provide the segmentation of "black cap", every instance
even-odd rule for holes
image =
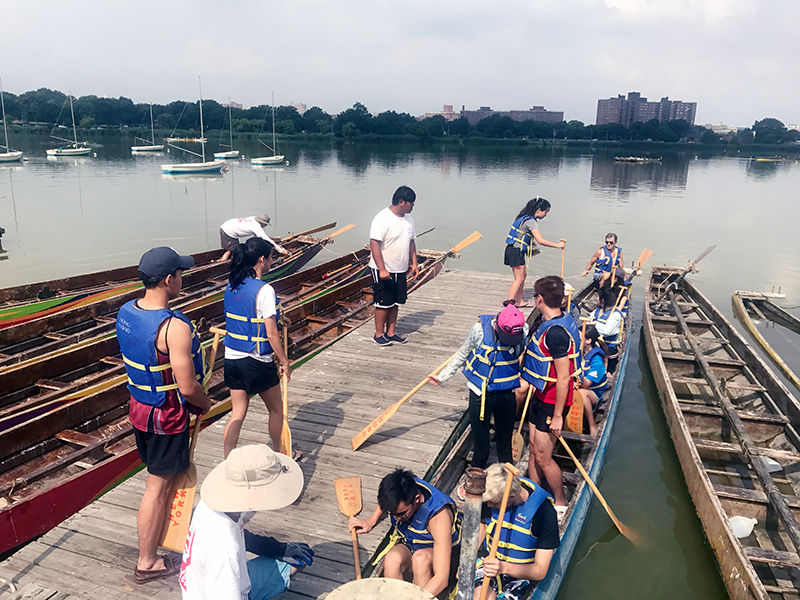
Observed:
[[[157,279],[159,281],[168,275],[173,273],[178,269],[185,270],[194,266],[194,259],[190,256],[183,256],[178,254],[174,249],[167,247],[157,247],[148,251],[141,257],[138,268],[139,276],[141,280],[150,279]]]

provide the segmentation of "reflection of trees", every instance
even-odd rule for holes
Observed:
[[[345,143],[338,149],[337,158],[340,165],[349,169],[357,176],[364,176],[370,165],[373,155],[372,149],[365,145],[349,143]]]
[[[604,156],[594,155],[592,164],[590,188],[595,189],[616,190],[618,194],[626,195],[632,190],[640,188],[649,189],[654,192],[661,190],[684,190],[687,184],[689,157],[679,157],[655,163],[646,163],[642,164],[618,162],[611,156]]]
[[[779,171],[782,171],[788,168],[788,161],[773,160],[761,161],[753,159],[747,162],[746,171],[747,176],[759,181],[766,181],[775,177]]]

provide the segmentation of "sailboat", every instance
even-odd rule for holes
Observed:
[[[220,172],[225,164],[225,160],[215,160],[210,162],[206,162],[205,155],[205,148],[206,138],[202,137],[199,139],[202,147],[202,155],[179,147],[173,146],[179,149],[201,157],[203,162],[197,163],[187,163],[171,164],[161,165],[162,173],[169,174],[187,174],[210,173]],[[202,104],[202,89],[200,84],[200,98],[199,102],[200,114],[200,121],[201,137],[204,132]]]
[[[0,146],[0,148],[4,148],[6,152],[0,154],[0,163],[20,161],[23,155],[22,151],[12,151],[8,141],[7,124],[4,107],[2,84],[1,78],[0,80],[0,105],[2,108],[2,115],[4,130],[4,136],[5,146]]]
[[[51,136],[62,141],[71,143],[71,146],[45,150],[48,156],[80,156],[89,155],[91,151],[91,148],[85,145],[82,146],[78,144],[71,91],[70,92],[68,96],[69,100],[72,120],[72,124],[74,139],[73,141],[58,137],[51,134]]]
[[[154,132],[153,117],[152,104],[150,104],[151,137],[150,144],[143,146],[131,146],[131,153],[136,153],[159,152],[163,151],[165,146],[163,144],[159,145],[155,144]],[[136,137],[135,139],[147,142],[148,140]]]
[[[225,151],[214,153],[214,159],[234,159],[239,157],[240,152],[237,150],[233,150],[232,141],[232,107],[231,102],[229,97],[228,109],[229,107],[229,115],[228,117],[230,129],[230,145],[227,146],[232,149],[229,151]],[[220,144],[224,146],[224,144]]]
[[[276,146],[275,121],[275,116],[274,93],[272,95],[272,124],[273,144],[271,148],[266,144],[260,140],[258,141],[262,144],[273,151],[273,156],[259,157],[251,159],[251,165],[268,165],[281,164],[284,159],[284,155],[277,155]]]

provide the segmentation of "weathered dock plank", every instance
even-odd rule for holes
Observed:
[[[338,510],[333,482],[336,477],[361,476],[365,515],[374,508],[379,480],[390,470],[401,465],[423,476],[467,407],[464,377],[457,376],[444,387],[425,386],[355,453],[349,439],[457,350],[478,314],[499,312],[511,281],[511,276],[458,271],[446,272],[413,294],[400,312],[398,332],[408,337],[408,344],[382,348],[372,344],[372,323],[356,330],[294,372],[290,386],[290,424],[295,448],[303,451],[304,492],[296,503],[280,511],[257,513],[248,528],[284,540],[307,541],[317,553],[314,565],[296,576],[291,589],[280,598],[296,600],[325,597],[331,590],[354,578],[351,541],[345,518]],[[136,513],[146,477],[142,471],[73,517],[0,563],[0,577],[13,582],[17,588],[63,595],[54,597],[119,599],[134,600],[155,597],[180,597],[178,578],[136,586],[131,577],[137,554]],[[223,421],[202,432],[195,457],[200,481],[222,460]],[[240,437],[240,444],[269,442],[264,404],[254,399]],[[385,521],[369,534],[360,537],[362,564],[371,556],[389,526]]]

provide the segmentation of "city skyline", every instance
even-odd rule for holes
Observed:
[[[800,121],[800,108],[795,104],[800,85],[789,77],[800,42],[792,28],[800,16],[800,4],[786,0],[673,0],[670,4],[653,0],[510,0],[502,11],[479,2],[376,4],[359,1],[283,3],[243,0],[227,11],[207,0],[121,4],[87,0],[79,8],[48,3],[45,11],[36,10],[36,1],[5,5],[5,47],[15,49],[15,59],[0,66],[4,90],[18,94],[43,87],[81,95],[127,97],[138,103],[167,103],[177,99],[192,100],[197,97],[197,76],[202,76],[203,96],[250,106],[268,104],[274,90],[276,104],[304,103],[336,114],[360,102],[374,114],[390,110],[417,115],[439,110],[443,103],[475,109],[485,105],[502,112],[541,106],[564,113],[564,119],[594,123],[597,99],[636,89],[654,99],[666,96],[697,102],[696,122],[751,126],[754,121],[771,116],[791,125]]]

